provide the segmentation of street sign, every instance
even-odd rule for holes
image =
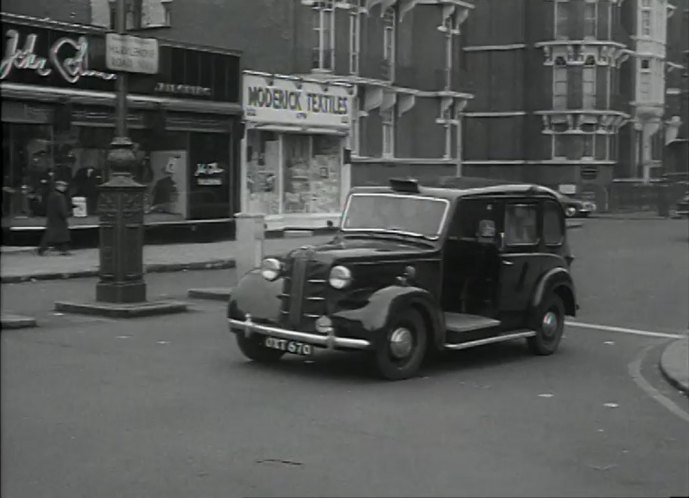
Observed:
[[[159,59],[158,40],[154,38],[143,38],[126,35],[121,35],[114,33],[108,33],[106,36],[106,65],[108,69],[115,71],[150,74],[154,74],[158,73],[159,67]]]

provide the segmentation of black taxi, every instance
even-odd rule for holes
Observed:
[[[565,315],[574,316],[578,307],[570,266],[573,259],[567,241],[565,213],[554,191],[537,185],[504,183],[473,178],[441,178],[432,185],[409,179],[391,179],[389,186],[354,188],[348,195],[337,236],[324,245],[299,247],[280,257],[266,258],[259,267],[243,276],[232,292],[227,308],[229,327],[245,357],[260,362],[275,362],[285,354],[312,355],[319,349],[366,350],[381,377],[396,380],[414,376],[430,350],[457,350],[506,340],[525,339],[531,352],[541,356],[556,352],[563,333]]]

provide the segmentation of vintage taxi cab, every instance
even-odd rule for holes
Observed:
[[[383,378],[395,380],[414,376],[430,350],[457,350],[501,341],[525,339],[531,351],[540,356],[556,352],[563,333],[565,315],[575,316],[577,306],[570,266],[573,260],[567,241],[565,213],[553,190],[530,184],[509,184],[472,178],[440,178],[433,186],[410,179],[392,179],[389,186],[354,188],[348,195],[337,236],[325,245],[300,247],[281,257],[266,258],[260,267],[244,275],[232,292],[227,308],[229,327],[245,357],[260,362],[275,362],[285,354],[311,355],[320,349],[367,350],[373,365]]]

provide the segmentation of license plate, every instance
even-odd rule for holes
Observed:
[[[264,345],[268,348],[279,350],[294,354],[305,356],[313,355],[313,346],[309,344],[301,342],[271,337],[265,337]]]

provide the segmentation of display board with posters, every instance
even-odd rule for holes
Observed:
[[[153,178],[147,189],[148,207],[146,212],[155,213],[178,214],[185,218],[188,216],[187,209],[187,150],[169,150],[167,151],[154,151],[150,153],[150,161]]]

